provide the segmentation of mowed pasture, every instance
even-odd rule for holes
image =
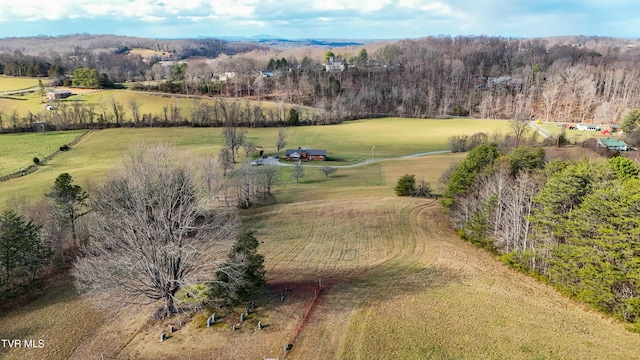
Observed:
[[[1,349],[4,359],[70,358],[142,359],[173,358],[210,359],[255,359],[282,356],[282,345],[291,341],[313,296],[313,288],[322,280],[323,288],[287,359],[633,359],[640,344],[640,336],[624,329],[623,325],[565,298],[544,284],[509,269],[490,255],[459,239],[448,224],[435,200],[426,200],[381,196],[356,199],[303,201],[254,209],[244,214],[247,225],[261,241],[270,286],[268,294],[257,298],[257,310],[233,333],[230,328],[242,310],[224,316],[218,325],[207,329],[195,318],[160,345],[157,339],[175,320],[157,324],[147,321],[151,308],[130,308],[115,317],[98,310],[91,311],[88,302],[79,298],[67,281],[59,283],[66,291],[53,292],[29,305],[0,317],[7,335],[46,340],[44,349]],[[292,287],[284,302],[279,302],[278,295],[286,287]],[[267,327],[259,332],[255,326],[261,320]]]
[[[289,178],[285,167],[284,183],[276,192],[277,204],[241,211],[245,229],[253,231],[260,242],[270,287],[265,295],[256,298],[258,308],[235,333],[230,330],[243,307],[228,315],[212,329],[203,327],[202,315],[193,319],[161,345],[157,339],[175,319],[158,324],[148,321],[152,308],[128,308],[115,316],[90,307],[89,301],[78,297],[69,279],[57,281],[56,291],[49,291],[38,300],[0,316],[2,338],[44,339],[44,349],[0,349],[0,359],[72,358],[139,359],[258,359],[282,356],[282,345],[292,341],[321,279],[323,289],[286,358],[293,359],[627,359],[636,357],[640,336],[626,330],[622,324],[563,297],[549,287],[506,267],[491,255],[457,238],[436,200],[401,198],[394,195],[395,180],[407,172],[428,180],[438,190],[437,178],[465,154],[441,154],[414,158],[379,161],[359,167],[342,168],[327,178],[314,167],[305,167],[305,177],[297,184]],[[73,149],[34,174],[0,184],[0,196],[5,196],[7,183],[23,181],[23,190],[32,194],[48,189],[59,172],[69,172],[80,182],[98,180],[119,163],[129,147],[141,141],[149,143],[165,142],[201,155],[216,154],[221,145],[218,129],[115,129],[92,132]],[[448,124],[441,120],[378,119],[324,127],[288,128],[288,143],[303,142],[313,148],[332,146],[338,158],[368,160],[372,147],[332,139],[332,129],[341,140],[345,131],[364,144],[370,135],[383,152],[380,156],[388,158],[433,150],[431,142],[445,144],[447,136],[476,133],[478,120],[458,121],[457,133],[439,131],[435,124]],[[274,153],[276,129],[248,129],[248,138],[265,148],[265,153]],[[405,128],[405,136],[393,134],[400,150],[393,150],[393,139],[378,135],[392,123]],[[284,303],[278,297],[285,287],[292,287]],[[262,331],[256,329],[257,320],[268,326]],[[346,161],[326,162],[330,165],[343,165]]]
[[[386,119],[365,120],[329,126],[286,127],[287,148],[307,147],[327,150],[328,157],[333,160],[321,165],[340,166],[366,161],[371,158],[371,147],[364,139],[371,136],[377,144],[374,153],[375,159],[393,158],[430,151],[447,149],[447,139],[454,134],[472,134],[478,131],[508,131],[508,121],[463,119],[449,120],[384,118]],[[69,172],[78,184],[100,179],[121,162],[127,152],[134,146],[141,143],[166,143],[200,155],[217,156],[223,145],[220,128],[119,128],[93,131],[70,151],[64,153],[32,174],[0,183],[0,207],[4,207],[7,201],[16,195],[25,196],[33,201],[49,190],[57,176],[63,172]],[[354,192],[367,195],[374,194],[382,187],[387,186],[389,179],[379,162],[372,165],[356,168],[338,168],[338,172],[327,178],[315,167],[307,167],[302,183],[315,184],[324,190],[324,197],[333,193]],[[274,128],[246,129],[246,138],[268,154],[277,154],[275,145],[278,129]],[[280,195],[281,201],[296,201],[296,196],[305,196],[305,191],[291,183],[286,167],[283,177],[284,187]],[[0,143],[10,148],[19,137],[0,135]],[[428,178],[435,185],[434,171],[425,168],[425,173],[415,173],[419,177]],[[439,169],[450,167],[450,162],[435,162],[431,167]],[[404,174],[390,163],[385,162],[385,166],[392,166],[394,178]],[[24,156],[17,154],[7,157],[7,161],[15,161],[19,157],[24,164]],[[240,149],[239,162],[246,160],[244,149]],[[381,130],[386,132],[393,128],[395,132],[388,136],[380,135]],[[456,154],[452,157],[457,160],[460,155]],[[285,155],[282,149],[279,155]]]
[[[60,147],[71,142],[85,132],[83,131],[66,131],[64,132],[49,132],[9,134],[0,135],[0,176],[7,175],[25,168],[32,164],[34,156],[41,159],[59,150]]]
[[[18,77],[13,77],[1,75],[0,78],[0,92],[3,92],[15,90],[20,90],[24,89],[38,86],[38,80],[42,80],[43,84],[46,84],[47,80],[46,78],[40,78]]]

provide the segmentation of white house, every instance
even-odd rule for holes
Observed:
[[[577,130],[588,131],[599,131],[600,129],[601,128],[597,125],[593,124],[588,124],[580,123],[576,125]]]
[[[234,72],[224,72],[226,73],[222,73],[218,74],[218,79],[221,81],[227,81],[232,78],[236,76],[236,73]]]
[[[330,57],[328,61],[325,65],[325,70],[328,71],[342,71],[346,70],[347,66],[346,62],[343,59],[339,58]]]

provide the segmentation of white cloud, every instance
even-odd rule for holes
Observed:
[[[416,37],[442,34],[463,35],[480,34],[510,36],[544,36],[550,33],[577,34],[586,33],[607,36],[637,36],[636,24],[640,8],[640,2],[628,0],[611,0],[616,6],[607,5],[601,0],[547,0],[527,1],[501,0],[58,0],[54,2],[43,0],[0,1],[0,36],[12,36],[24,28],[32,32],[39,27],[48,33],[51,21],[63,22],[68,19],[78,24],[103,24],[103,27],[68,29],[69,33],[98,31],[107,27],[117,20],[121,29],[134,32],[130,35],[149,33],[150,29],[171,29],[171,33],[181,32],[182,36],[193,34],[248,34],[256,30],[285,37],[344,36],[357,34],[362,37]],[[336,35],[330,35],[327,23],[336,31]],[[175,25],[177,18],[181,26]]]
[[[106,1],[102,0],[58,0],[54,3],[40,0],[24,0],[19,3],[15,2],[4,4],[0,10],[0,21],[20,19],[29,21],[42,20],[57,20],[66,18],[110,16],[128,18],[151,19],[155,20],[166,17],[175,16],[207,17],[213,14],[222,15],[249,15],[253,12],[254,6],[259,0],[242,0],[238,1],[230,0],[113,0]]]
[[[314,0],[311,5],[312,8],[318,10],[332,11],[341,10],[352,10],[368,12],[377,11],[381,10],[386,6],[392,4],[393,0]]]
[[[436,2],[434,3],[430,3],[420,6],[420,10],[430,12],[434,12],[440,14],[452,14],[452,12],[451,8],[447,5],[440,2]]]
[[[233,1],[235,0],[212,0],[211,3],[211,7],[215,15],[224,16],[233,16],[246,17],[254,13],[256,5],[260,2],[256,0]]]

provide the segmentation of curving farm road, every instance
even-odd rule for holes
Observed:
[[[396,157],[387,158],[369,159],[360,162],[355,164],[345,165],[315,165],[303,164],[304,167],[319,167],[329,166],[337,168],[352,168],[370,164],[383,161],[392,160],[412,158],[431,155],[447,153],[451,153],[451,150],[440,150],[436,151],[433,151],[414,154]],[[280,162],[279,159],[271,158],[266,158],[262,160],[264,165],[289,166],[295,166],[295,163],[288,163]]]

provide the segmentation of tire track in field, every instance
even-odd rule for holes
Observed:
[[[333,276],[341,278],[357,276],[361,272],[380,265],[400,255],[408,240],[408,229],[399,233],[395,230],[400,224],[398,218],[405,218],[410,208],[405,201],[401,202],[403,210],[395,203],[383,197],[355,201],[316,201],[294,206],[281,207],[264,216],[265,225],[258,224],[258,237],[264,238],[266,243],[263,248],[268,260],[272,260],[272,270],[279,272],[284,270],[299,269],[298,276],[311,275]],[[295,217],[305,219],[297,222],[290,220]],[[401,225],[409,224],[406,220]]]
[[[392,242],[387,249],[391,252],[387,258],[377,264],[373,264],[359,271],[346,271],[338,267],[334,268],[335,274],[326,281],[332,285],[318,302],[299,338],[300,350],[294,352],[294,358],[314,359],[341,358],[348,336],[363,340],[368,338],[364,324],[353,328],[353,315],[361,309],[370,309],[364,312],[375,311],[375,304],[395,294],[415,290],[413,277],[438,277],[432,283],[439,286],[448,275],[437,270],[429,271],[437,261],[441,249],[439,245],[443,238],[452,235],[448,222],[440,222],[440,208],[435,200],[416,202],[402,203],[400,211],[392,212],[397,216],[402,218],[401,225],[407,227],[407,232],[387,240]],[[377,228],[377,239],[372,241],[381,241],[391,229]],[[324,341],[318,339],[318,334],[323,334]],[[356,346],[367,346],[365,341]],[[389,220],[381,221],[388,224]],[[328,348],[329,343],[334,346]]]
[[[275,281],[317,281],[321,277],[325,288],[303,328],[292,353],[292,357],[310,359],[337,358],[351,326],[352,314],[364,307],[370,306],[395,294],[415,291],[414,281],[439,284],[446,275],[430,268],[438,258],[439,244],[443,236],[452,236],[448,222],[440,222],[440,207],[435,200],[381,197],[358,200],[340,201],[316,201],[280,207],[264,218],[272,219],[264,229],[268,231],[269,248],[265,250],[275,256],[268,272]],[[292,215],[306,219],[294,224],[294,231],[290,229]],[[365,331],[361,328],[354,331]]]

